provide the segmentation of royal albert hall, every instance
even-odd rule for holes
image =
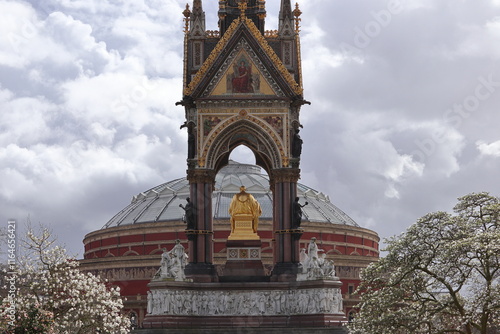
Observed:
[[[160,267],[160,259],[164,248],[170,251],[178,238],[188,252],[188,240],[185,233],[184,210],[178,205],[186,203],[186,199],[189,195],[189,181],[184,177],[161,184],[134,196],[129,204],[108,221],[101,229],[87,234],[84,239],[84,258],[81,262],[82,269],[100,275],[111,283],[121,288],[121,293],[125,298],[125,309],[139,326],[146,315],[148,284]],[[336,273],[342,283],[343,308],[347,317],[352,317],[358,300],[354,293],[359,281],[360,270],[379,258],[379,238],[376,232],[362,227],[341,210],[331,203],[328,196],[303,184],[297,183],[297,192],[300,204],[309,203],[303,209],[302,227],[304,232],[300,240],[300,248],[306,248],[312,237],[317,238],[316,242],[330,260],[334,261]],[[212,200],[213,226],[213,262],[220,274],[226,261],[226,242],[230,232],[230,225],[228,209],[233,195],[239,192],[240,186],[245,186],[248,193],[252,194],[260,204],[262,209],[258,232],[262,242],[262,259],[267,275],[272,271],[274,242],[272,228],[273,205],[268,176],[259,166],[239,163],[231,161],[216,176]]]

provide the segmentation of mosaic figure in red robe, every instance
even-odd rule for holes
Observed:
[[[232,93],[253,93],[252,80],[252,70],[251,65],[247,66],[245,61],[241,60],[239,66],[234,66],[234,71],[232,81]]]

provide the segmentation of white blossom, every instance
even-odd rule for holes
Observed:
[[[488,333],[500,329],[500,199],[485,193],[462,196],[454,209],[455,215],[442,212],[430,213],[420,219],[403,234],[387,241],[387,256],[372,264],[362,272],[362,283],[358,289],[361,297],[360,311],[350,327],[352,333],[375,334],[423,333],[427,334],[450,333]]]
[[[21,259],[19,265],[17,286],[18,290],[14,301],[9,300],[6,296],[2,296],[2,302],[0,306],[0,332],[8,334],[14,332],[17,327],[19,332],[30,333],[76,334],[97,333],[129,333],[130,324],[128,318],[122,314],[123,303],[118,290],[109,286],[101,279],[91,274],[80,271],[78,261],[69,257],[64,249],[54,245],[50,232],[44,227],[38,235],[30,227],[24,246],[26,253]],[[15,304],[15,322],[9,322],[8,312]]]

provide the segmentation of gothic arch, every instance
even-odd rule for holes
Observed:
[[[229,155],[234,149],[240,145],[244,145],[250,149],[254,154],[256,159],[256,163],[269,173],[274,169],[281,168],[282,164],[282,159],[285,151],[281,140],[274,130],[263,120],[249,115],[244,117],[230,118],[221,125],[220,130],[213,134],[209,141],[206,150],[206,168],[211,169],[217,172],[228,163]]]

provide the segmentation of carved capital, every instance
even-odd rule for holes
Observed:
[[[282,169],[276,169],[271,171],[270,180],[271,185],[274,186],[274,184],[279,183],[293,183],[297,182],[300,178],[300,169],[296,168],[284,168]]]
[[[215,183],[216,172],[210,169],[190,169],[188,170],[187,171],[187,178],[190,184],[196,183],[213,184]]]

